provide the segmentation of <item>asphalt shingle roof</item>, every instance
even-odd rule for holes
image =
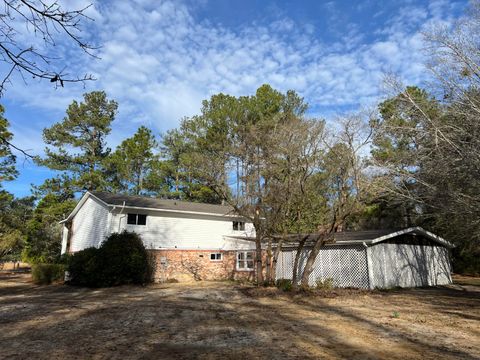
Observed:
[[[334,242],[338,243],[345,242],[361,242],[373,240],[385,235],[395,232],[395,230],[388,229],[386,230],[376,230],[354,231],[349,231],[333,233],[328,236],[328,242]],[[302,234],[298,235],[294,234],[287,236],[291,239],[288,240],[298,241],[303,238],[307,237],[307,244],[314,242],[316,242],[317,238],[322,235],[315,233],[310,234]]]
[[[339,232],[334,234],[334,238],[336,242],[357,241],[361,242],[375,239],[385,235],[391,234],[397,230],[388,229],[386,230],[375,230],[357,231],[353,231]]]
[[[223,205],[210,204],[190,202],[175,200],[154,198],[142,196],[125,195],[106,192],[91,192],[91,194],[110,205],[122,206],[125,202],[125,206],[130,207],[138,207],[159,210],[172,210],[214,214],[223,215],[233,215],[234,211],[232,207]]]
[[[379,230],[351,231],[341,232],[330,234],[326,240],[326,244],[348,245],[349,244],[360,244],[364,243],[369,244],[375,243],[406,234],[414,234],[426,237],[449,248],[454,248],[453,244],[438,236],[425,230],[420,227],[411,227],[406,229],[396,230],[389,229]],[[289,235],[284,247],[296,247],[299,241],[307,238],[304,246],[313,246],[321,234],[312,234]]]

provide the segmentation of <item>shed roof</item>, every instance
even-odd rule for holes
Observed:
[[[359,244],[372,245],[407,234],[421,235],[448,248],[453,248],[454,245],[441,237],[430,232],[420,227],[411,227],[406,229],[396,230],[389,229],[381,230],[351,231],[333,233],[327,240],[327,245],[350,245]],[[286,246],[286,247],[295,246],[301,238],[307,237],[306,246],[312,246],[320,234],[307,234],[303,235],[289,235],[290,240]]]

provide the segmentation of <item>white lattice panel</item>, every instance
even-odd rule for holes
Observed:
[[[317,280],[333,279],[334,287],[344,287],[369,288],[368,277],[368,273],[365,247],[361,245],[352,246],[329,246],[321,249],[314,264],[314,270],[309,278],[309,285],[314,286]],[[293,272],[293,267],[296,251],[294,250],[281,251],[277,265],[276,277],[278,279],[282,278],[291,279]],[[311,250],[306,250],[302,252],[299,263],[299,278],[301,278],[306,261]]]

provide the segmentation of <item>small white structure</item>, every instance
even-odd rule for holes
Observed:
[[[174,200],[168,200],[136,196],[118,195],[105,192],[86,192],[70,215],[63,222],[63,229],[62,254],[66,252],[75,252],[90,247],[98,247],[110,234],[126,230],[135,232],[140,235],[147,249],[158,250],[173,249],[180,250],[246,250],[255,248],[254,243],[246,239],[255,236],[253,225],[244,219],[234,214],[232,208],[228,206],[186,202]]]
[[[451,266],[449,256],[449,250],[455,246],[438,236],[419,227],[413,227],[397,231],[365,231],[336,233],[333,240],[321,249],[314,264],[314,269],[309,278],[309,284],[313,286],[319,280],[332,279],[335,287],[374,288],[410,287],[442,285],[451,283]],[[279,257],[276,270],[276,279],[292,279],[293,267],[296,251],[293,243],[283,249]],[[312,246],[308,245],[301,254],[299,261],[300,278]]]

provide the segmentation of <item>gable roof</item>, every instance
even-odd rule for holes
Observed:
[[[358,244],[373,245],[399,236],[408,234],[421,235],[439,244],[448,248],[452,248],[456,246],[441,237],[430,232],[420,227],[411,227],[400,230],[390,230],[392,229],[380,230],[352,231],[334,233],[327,241],[328,241],[326,245],[350,245]],[[303,235],[295,235],[296,239],[286,245],[286,247],[295,246],[296,242],[301,238],[307,236],[306,246],[312,246],[319,234],[307,234]]]
[[[406,234],[422,235],[427,238],[444,246],[448,248],[453,248],[456,246],[443,238],[424,229],[420,227],[411,227],[405,229],[390,233],[376,238],[371,240],[371,243],[374,244],[382,242],[389,239]]]
[[[99,201],[104,205],[108,207],[122,207],[140,210],[149,210],[206,215],[225,216],[239,217],[235,215],[233,207],[229,206],[212,204],[190,202],[167,199],[151,198],[151,197],[116,194],[105,192],[91,192],[87,191],[82,197],[74,209],[67,218],[59,223],[65,222],[74,217],[83,204],[89,197],[93,197]]]

